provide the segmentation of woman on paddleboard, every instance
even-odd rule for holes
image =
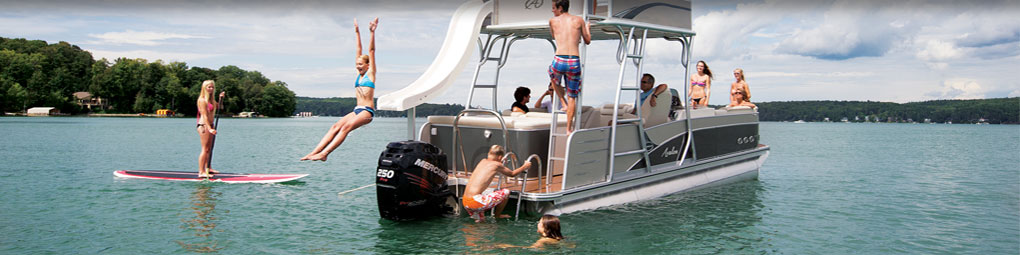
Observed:
[[[354,85],[357,101],[357,105],[352,112],[348,114],[334,124],[312,152],[301,158],[302,161],[307,160],[317,160],[326,161],[328,155],[340,145],[341,145],[350,132],[358,128],[371,122],[374,115],[374,93],[376,78],[375,39],[375,32],[378,22],[378,17],[374,21],[370,22],[369,27],[371,35],[369,46],[368,55],[362,55],[362,48],[359,27],[355,18],[354,23],[355,32],[357,39],[357,55],[356,62],[357,78]]]
[[[213,80],[207,80],[202,83],[199,97],[197,101],[198,112],[197,113],[197,131],[200,137],[202,149],[199,158],[199,172],[198,176],[201,178],[209,178],[214,174],[219,172],[210,168],[209,166],[213,141],[217,132],[213,124],[213,117],[216,111],[219,107],[219,102],[213,99],[211,95],[215,93],[215,84]],[[225,96],[225,92],[221,92],[219,96],[221,100]]]

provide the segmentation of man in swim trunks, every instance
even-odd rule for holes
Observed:
[[[508,218],[511,216],[501,214],[506,204],[509,193],[509,189],[503,189],[485,192],[491,183],[496,173],[500,173],[510,177],[516,176],[525,170],[531,167],[531,162],[524,163],[521,167],[512,171],[502,164],[505,152],[501,146],[497,145],[491,146],[486,158],[480,161],[472,172],[463,195],[462,202],[468,214],[478,222],[484,221],[484,212],[496,206],[496,210],[492,215],[499,218]]]
[[[556,43],[556,55],[549,69],[549,75],[558,95],[563,96],[563,88],[558,85],[562,79],[567,91],[567,117],[568,133],[573,131],[573,125],[576,106],[576,101],[581,85],[581,70],[578,47],[581,38],[587,46],[591,42],[590,28],[589,24],[585,22],[583,18],[568,13],[569,5],[569,0],[555,0],[552,9],[554,17],[549,20],[550,32]]]

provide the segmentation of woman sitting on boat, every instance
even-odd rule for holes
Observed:
[[[355,18],[354,25],[357,41],[357,56],[356,60],[357,78],[354,85],[357,101],[357,105],[352,112],[348,114],[334,124],[312,152],[300,159],[303,160],[317,160],[326,161],[328,155],[339,146],[343,143],[348,134],[355,129],[371,122],[374,116],[374,93],[376,77],[375,41],[375,32],[378,22],[378,18],[371,22],[369,28],[371,33],[369,46],[368,55],[362,55],[362,48],[359,27]]]
[[[752,103],[747,100],[746,92],[741,88],[737,88],[733,95],[735,101],[733,102],[729,105],[726,107],[747,106],[752,108],[756,108],[756,105]]]
[[[731,84],[731,88],[730,95],[731,104],[737,103],[736,94],[737,90],[740,89],[746,94],[745,101],[749,101],[750,97],[750,93],[749,90],[748,85],[744,77],[743,70],[739,68],[736,68],[733,73],[736,81]]]

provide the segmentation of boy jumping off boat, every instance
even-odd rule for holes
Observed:
[[[576,102],[581,86],[581,70],[578,47],[581,38],[587,46],[591,42],[590,27],[581,17],[569,14],[569,0],[555,0],[552,9],[554,17],[549,20],[550,32],[556,43],[556,54],[548,72],[557,94],[562,98],[564,89],[559,85],[562,79],[566,87],[567,101],[566,107],[568,133],[573,132],[573,125],[576,108]]]
[[[497,145],[491,146],[486,158],[480,161],[472,172],[466,188],[463,195],[462,202],[468,214],[478,222],[484,222],[484,211],[497,207],[493,215],[498,218],[508,218],[511,216],[501,214],[506,204],[510,191],[507,189],[503,189],[485,192],[491,183],[496,173],[500,173],[510,177],[516,176],[525,170],[531,167],[530,161],[525,163],[519,168],[512,171],[502,164],[505,152],[501,146]]]

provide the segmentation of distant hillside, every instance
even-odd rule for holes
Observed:
[[[295,114],[301,112],[311,112],[315,115],[326,116],[343,116],[352,111],[356,104],[356,98],[323,98],[297,97],[296,100]],[[432,115],[455,115],[465,108],[461,105],[457,104],[430,104],[426,103],[416,107],[416,116],[421,117]],[[406,117],[406,111],[388,111],[376,110],[376,117]]]
[[[992,124],[1020,124],[1020,97],[1006,98],[967,100],[939,100],[907,103],[903,104],[886,102],[858,101],[808,101],[766,102],[756,103],[759,107],[760,121],[824,121],[826,117],[831,121],[839,121],[843,118],[856,122],[923,122],[927,119],[931,122],[973,123],[984,122]],[[311,112],[316,115],[329,116],[342,116],[352,111],[356,103],[354,98],[320,98],[298,97],[295,112]],[[417,107],[416,115],[420,117],[432,115],[455,115],[465,108],[460,104],[424,104]],[[394,117],[404,117],[406,112],[384,111],[377,111],[377,116]]]
[[[794,121],[798,120],[813,121],[822,121],[827,118],[832,121],[839,121],[846,117],[848,121],[911,122],[923,122],[927,119],[931,122],[973,123],[984,122],[995,124],[1020,124],[1020,97],[1005,98],[966,100],[939,100],[898,104],[898,103],[862,101],[810,101],[768,102],[756,103],[759,107],[760,121]]]

